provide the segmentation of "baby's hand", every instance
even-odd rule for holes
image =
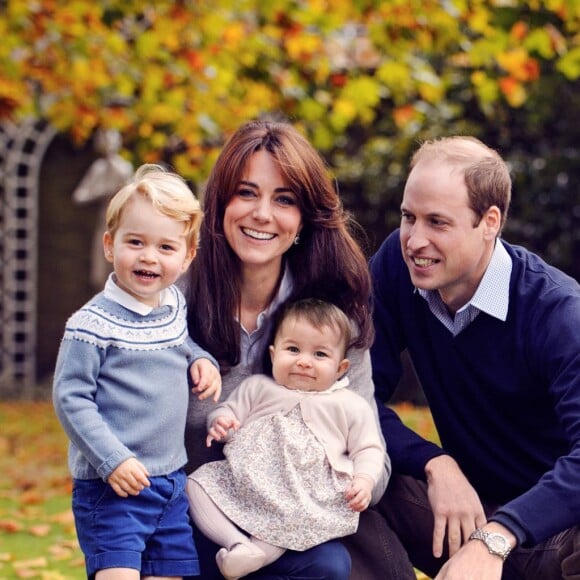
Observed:
[[[213,396],[214,403],[218,401],[221,393],[222,386],[220,373],[213,363],[209,359],[201,358],[195,361],[191,366],[190,370],[191,378],[195,386],[191,391],[195,393],[200,393],[199,399],[202,400]]]
[[[240,426],[240,422],[235,418],[227,416],[218,416],[212,423],[211,427],[208,430],[208,435],[206,439],[206,443],[207,447],[210,447],[213,440],[220,441],[227,437],[228,431],[232,428],[235,432]]]
[[[370,477],[365,475],[358,475],[353,478],[345,493],[345,498],[349,503],[349,507],[354,511],[361,512],[368,508],[371,500],[371,496],[374,483]]]
[[[126,460],[116,467],[109,477],[108,482],[116,493],[121,497],[128,497],[128,495],[136,496],[146,487],[150,487],[149,473],[142,463],[133,457]]]

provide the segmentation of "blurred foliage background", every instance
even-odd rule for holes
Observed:
[[[408,158],[421,139],[451,134],[473,134],[501,152],[514,171],[514,202],[505,238],[528,246],[578,279],[580,151],[580,1],[571,0],[215,0],[143,2],[139,0],[0,0],[0,119],[16,122],[28,116],[49,120],[75,148],[85,148],[99,128],[119,130],[123,137],[123,155],[133,163],[164,161],[184,174],[198,193],[224,140],[242,121],[268,114],[290,119],[312,140],[330,163],[345,203],[368,232],[370,253],[398,223],[398,211]]]

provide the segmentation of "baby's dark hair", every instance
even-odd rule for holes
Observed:
[[[340,308],[333,304],[319,299],[309,298],[287,303],[281,308],[276,317],[274,323],[272,336],[274,341],[283,322],[289,318],[303,319],[318,328],[329,327],[338,331],[342,339],[345,354],[350,345],[352,337],[352,329],[351,322],[347,316]]]

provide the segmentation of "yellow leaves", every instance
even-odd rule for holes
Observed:
[[[535,80],[539,77],[539,66],[537,60],[529,56],[528,52],[522,48],[516,48],[508,51],[499,53],[496,58],[500,67],[510,74],[513,79],[520,82],[529,82]]]
[[[230,22],[224,29],[222,34],[223,46],[226,50],[227,49],[237,50],[242,42],[246,35],[245,28],[244,24],[240,22]]]
[[[526,91],[522,84],[513,77],[503,77],[499,81],[499,86],[508,103],[514,107],[519,107],[525,102],[527,95]]]
[[[575,47],[559,59],[556,65],[557,69],[565,75],[568,79],[573,80],[580,78],[580,47]]]
[[[475,7],[468,18],[469,25],[472,30],[483,35],[487,35],[493,28],[490,22],[490,11],[485,7],[480,4]]]
[[[362,124],[368,124],[372,122],[375,116],[375,108],[378,104],[380,100],[380,93],[381,89],[380,84],[373,78],[368,75],[348,80],[333,103],[329,119],[332,127],[338,131],[342,131],[351,123],[356,119],[360,120]]]
[[[487,105],[497,101],[499,93],[499,88],[496,80],[489,77],[485,72],[480,70],[473,72],[470,78],[480,101],[484,107]]]
[[[416,127],[428,106],[461,107],[461,102],[446,101],[447,92],[453,89],[455,95],[476,95],[481,107],[489,107],[502,96],[511,107],[524,104],[530,84],[539,79],[541,70],[556,71],[570,80],[580,77],[580,8],[570,0],[528,0],[510,3],[460,0],[392,0],[388,2],[360,2],[353,0],[313,0],[307,3],[290,0],[214,0],[207,2],[104,3],[81,0],[23,2],[8,2],[5,18],[0,19],[0,119],[35,112],[82,144],[98,126],[117,128],[126,136],[135,163],[157,158],[169,138],[185,143],[189,149],[181,154],[179,162],[187,171],[187,177],[202,181],[207,175],[207,166],[226,132],[245,120],[271,112],[279,112],[305,124],[322,149],[333,147],[337,136],[354,124],[371,125],[379,116],[392,117],[397,127]],[[211,131],[198,124],[200,118],[211,119]],[[126,105],[122,109],[112,104],[120,100]]]
[[[519,107],[523,105],[527,98],[527,91],[524,84],[538,80],[540,72],[538,61],[530,56],[525,48],[515,48],[508,51],[499,53],[496,58],[498,65],[509,74],[499,79],[498,83],[501,91],[509,104],[513,107]]]
[[[400,94],[405,95],[411,90],[413,85],[410,68],[405,63],[393,60],[388,60],[380,66],[376,72],[376,77],[387,87],[394,93],[395,97]]]
[[[317,53],[322,52],[323,47],[322,43],[322,39],[319,35],[306,32],[300,34],[294,33],[287,36],[285,40],[285,47],[290,59],[300,62],[307,62]]]
[[[349,99],[339,98],[334,103],[329,118],[331,126],[337,131],[341,132],[357,117],[357,109],[355,103]]]

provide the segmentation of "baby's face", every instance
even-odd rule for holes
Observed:
[[[344,340],[336,328],[328,327],[317,328],[303,318],[290,317],[283,322],[278,330],[274,343],[270,348],[273,370],[273,377],[278,384],[283,385],[289,389],[308,391],[325,391],[345,373],[349,365],[348,360],[344,358]]]

